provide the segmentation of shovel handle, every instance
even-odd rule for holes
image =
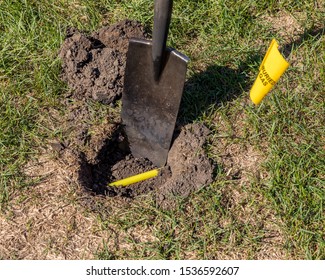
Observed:
[[[152,56],[154,68],[154,76],[157,81],[159,78],[161,73],[164,56],[164,52],[166,48],[166,44],[169,28],[171,17],[172,12],[173,0],[154,0],[154,20],[153,29],[152,52]]]

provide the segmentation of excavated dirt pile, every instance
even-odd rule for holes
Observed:
[[[73,97],[78,99],[91,98],[106,104],[112,103],[121,96],[123,89],[123,80],[125,67],[126,55],[128,47],[128,42],[131,37],[146,38],[147,36],[142,25],[135,21],[126,20],[109,27],[104,27],[99,30],[88,35],[74,28],[68,28],[65,40],[61,48],[59,55],[63,62],[62,66],[63,70],[62,74],[62,78],[73,90]]]
[[[210,131],[202,124],[189,124],[178,128],[168,156],[167,165],[161,169],[157,177],[126,187],[107,187],[110,182],[156,168],[149,160],[142,158],[134,158],[128,149],[120,118],[112,120],[108,119],[106,125],[98,126],[94,128],[84,120],[88,118],[91,113],[87,108],[87,101],[91,100],[109,105],[113,105],[121,97],[123,90],[123,81],[128,43],[130,37],[149,38],[140,22],[126,20],[108,27],[104,27],[89,35],[74,28],[68,28],[66,38],[62,45],[59,55],[62,61],[62,79],[72,88],[66,99],[62,101],[63,105],[69,107],[65,122],[75,136],[68,144],[60,143],[54,143],[54,149],[58,149],[62,153],[69,151],[69,155],[74,155],[75,159],[79,166],[78,179],[83,188],[97,194],[130,198],[150,192],[154,195],[158,204],[163,207],[172,206],[175,196],[185,197],[213,181],[213,165],[207,156],[204,148]],[[90,130],[97,131],[89,137]]]

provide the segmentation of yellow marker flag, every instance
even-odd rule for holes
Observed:
[[[250,94],[251,101],[255,104],[259,104],[262,100],[272,88],[286,70],[288,68],[289,64],[281,54],[278,49],[278,44],[275,39],[273,39],[261,64],[259,69],[259,73],[251,89]]]

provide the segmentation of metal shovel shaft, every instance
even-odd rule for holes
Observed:
[[[163,67],[164,55],[165,51],[171,17],[172,12],[173,0],[155,0],[154,5],[154,23],[153,28],[152,51],[152,56],[154,67],[154,73],[155,81],[159,79]]]

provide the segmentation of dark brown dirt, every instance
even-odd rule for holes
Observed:
[[[92,127],[86,120],[90,118],[90,111],[87,106],[88,98],[106,104],[111,104],[120,97],[123,91],[123,78],[129,37],[147,37],[141,24],[134,21],[126,20],[109,27],[104,27],[89,36],[73,28],[68,29],[66,39],[61,47],[60,56],[62,60],[62,79],[68,83],[72,90],[67,99],[62,101],[69,109],[64,121],[72,136],[68,144],[52,142],[52,148],[59,153],[69,152],[79,166],[78,175],[80,185],[85,189],[93,193],[103,195],[130,198],[149,193],[154,194],[158,205],[164,208],[169,208],[173,206],[176,197],[185,197],[213,181],[213,165],[207,156],[204,148],[209,132],[207,128],[200,124],[190,124],[180,128],[171,148],[166,166],[161,169],[157,177],[126,187],[109,187],[108,183],[156,168],[149,160],[142,158],[135,158],[130,154],[121,122],[120,117],[111,119],[108,115],[107,122],[100,126]],[[88,131],[93,131],[90,136]]]
[[[173,206],[174,197],[187,197],[192,193],[213,182],[213,164],[206,154],[204,147],[207,141],[210,130],[201,124],[191,124],[183,127],[179,135],[175,140],[169,152],[168,157],[167,164],[170,168],[172,172],[171,178],[164,184],[157,189],[156,194],[157,203],[166,208]]]
[[[147,37],[143,27],[140,23],[135,21],[126,20],[109,27],[103,27],[98,32],[94,32],[89,36],[74,28],[68,28],[66,38],[61,48],[59,55],[63,62],[62,67],[62,78],[73,90],[73,97],[78,99],[91,98],[102,103],[109,104],[121,97],[123,89],[123,80],[125,68],[126,53],[128,48],[128,38],[135,37],[143,38]]]

